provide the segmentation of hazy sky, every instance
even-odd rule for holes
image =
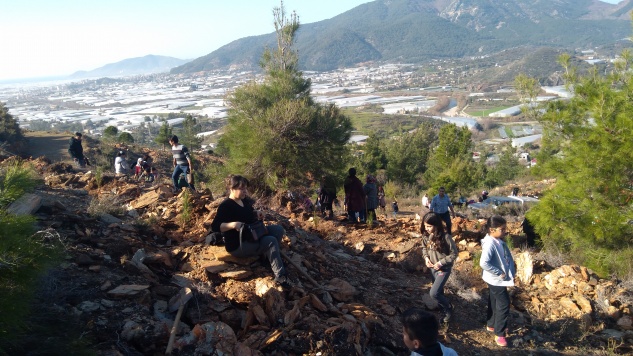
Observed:
[[[79,70],[90,70],[125,59],[151,54],[193,59],[207,54],[232,41],[243,37],[274,32],[272,9],[280,4],[278,0],[46,0],[3,0],[0,24],[2,51],[0,58],[0,80],[71,74]],[[333,17],[370,0],[284,0],[286,11],[296,10],[302,23],[311,23]],[[616,4],[620,0],[606,0]]]

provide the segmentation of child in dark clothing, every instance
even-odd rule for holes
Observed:
[[[393,216],[395,219],[399,210],[398,204],[397,201],[394,201],[392,204]]]

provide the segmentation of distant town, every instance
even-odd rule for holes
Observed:
[[[206,130],[197,134],[204,138],[205,147],[213,147],[228,114],[226,95],[239,86],[260,78],[257,73],[249,71],[216,71],[186,75],[153,74],[119,78],[86,79],[78,81],[0,86],[0,101],[5,102],[22,128],[38,130],[55,128],[73,131],[78,128],[94,136],[100,136],[106,127],[115,126],[119,132],[134,132],[147,127],[158,128],[166,120],[170,126],[178,126],[188,114],[202,121]],[[508,99],[515,93],[512,85],[491,87],[479,92],[464,88],[465,79],[474,72],[447,60],[424,65],[402,64],[389,64],[349,68],[328,72],[304,72],[312,81],[312,95],[317,102],[335,104],[341,108],[356,108],[369,107],[378,108],[385,115],[423,115],[480,131],[484,120],[511,118],[521,114],[521,104]],[[535,123],[527,124],[512,123],[498,128],[498,136],[484,141],[492,145],[511,139],[513,147],[519,147],[541,139],[541,128]],[[570,93],[562,86],[542,87],[541,95],[536,98],[537,102],[570,97]],[[602,61],[592,50],[577,52],[577,57],[592,64]],[[437,115],[429,115],[441,96],[449,98],[448,104]],[[467,107],[458,107],[455,91],[467,96]],[[360,133],[352,137],[351,141],[361,143],[367,136]],[[492,108],[473,113],[474,108],[487,103]],[[146,131],[151,135],[152,129]]]

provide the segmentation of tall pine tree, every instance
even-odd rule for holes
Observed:
[[[266,50],[260,62],[266,74],[263,82],[252,82],[235,90],[229,99],[230,107],[227,126],[218,144],[218,150],[228,156],[227,169],[230,173],[246,175],[263,188],[277,189],[298,186],[308,186],[311,181],[326,174],[334,174],[342,169],[348,151],[346,145],[351,133],[351,122],[336,106],[316,104],[310,97],[310,80],[303,77],[298,68],[298,54],[293,48],[294,39],[299,26],[299,19],[295,12],[287,18],[283,4],[273,10],[275,28],[277,35],[277,48]]]

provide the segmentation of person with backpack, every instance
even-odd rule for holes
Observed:
[[[445,230],[443,221],[437,213],[429,212],[423,216],[420,231],[422,235],[422,241],[423,245],[422,254],[425,262],[425,266],[430,269],[432,277],[433,284],[429,292],[430,296],[438,303],[443,314],[442,321],[447,324],[453,315],[453,306],[444,294],[444,286],[451,274],[453,263],[457,259],[458,249],[451,235]]]

